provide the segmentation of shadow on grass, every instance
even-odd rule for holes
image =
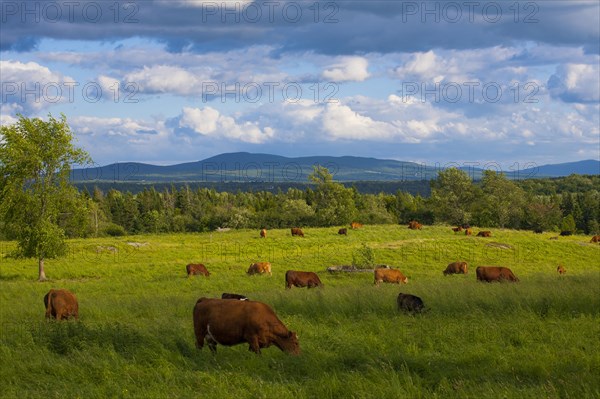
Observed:
[[[60,322],[51,320],[46,322],[37,324],[30,331],[34,342],[38,345],[45,346],[51,351],[57,354],[64,355],[91,347],[110,348],[123,357],[130,358],[141,349],[161,350],[155,338],[143,334],[121,323],[115,323],[96,325],[88,325],[82,322],[72,321]]]

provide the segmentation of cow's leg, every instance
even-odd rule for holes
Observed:
[[[197,332],[196,330],[196,349],[197,347],[200,351],[202,349],[204,345],[204,341],[206,333],[207,332],[203,330],[205,329],[200,328]]]
[[[249,341],[249,350],[254,352],[257,354],[261,354],[260,348],[259,339],[257,335],[254,335]]]
[[[213,354],[216,354],[217,350],[217,343],[210,339],[208,339],[207,342],[208,346],[210,350]]]

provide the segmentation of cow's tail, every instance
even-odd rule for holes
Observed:
[[[46,307],[46,311],[45,316],[46,318],[50,318],[52,317],[52,313],[53,307],[52,307],[54,292],[54,290],[51,290],[45,295],[44,300]]]

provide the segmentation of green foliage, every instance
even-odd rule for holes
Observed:
[[[357,268],[367,269],[375,267],[375,255],[373,250],[367,243],[362,243],[360,248],[353,251],[352,256],[352,265]]]
[[[50,115],[47,122],[37,118],[30,119],[20,115],[17,123],[9,126],[2,126],[0,131],[3,138],[0,144],[0,191],[2,199],[0,206],[0,217],[7,228],[14,229],[12,233],[19,243],[17,251],[19,256],[39,259],[39,280],[45,279],[43,264],[44,258],[53,258],[64,254],[66,247],[64,240],[67,227],[72,235],[81,234],[86,219],[80,216],[85,210],[85,200],[74,187],[69,184],[69,174],[72,163],[84,164],[90,160],[86,152],[74,147],[72,143],[74,139],[64,115],[59,121]]]
[[[470,209],[476,197],[476,189],[467,173],[456,168],[449,168],[438,173],[438,178],[432,184],[432,190],[431,201],[435,215],[437,220],[453,224],[469,223],[472,217]]]
[[[507,179],[504,174],[499,174],[494,171],[486,170],[481,181],[482,197],[473,205],[474,213],[473,223],[477,225],[492,227],[496,227],[519,226],[524,216],[525,192],[513,182]]]
[[[573,233],[576,231],[576,227],[575,220],[572,214],[568,215],[562,219],[561,223],[560,228],[561,231]]]
[[[103,231],[106,235],[114,237],[125,236],[127,233],[123,227],[119,225],[112,223],[108,223],[105,227]]]
[[[549,198],[534,198],[530,196],[525,209],[525,216],[526,224],[522,227],[530,228],[534,230],[551,231],[556,230],[560,221],[561,213],[558,205]]]
[[[344,225],[349,223],[356,217],[356,206],[353,197],[353,190],[346,188],[341,184],[333,182],[332,176],[326,168],[319,166],[315,166],[313,172],[309,177],[310,180],[317,184],[311,204],[315,210],[315,224],[318,226],[325,226]]]

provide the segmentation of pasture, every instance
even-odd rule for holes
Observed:
[[[189,398],[411,398],[428,397],[585,398],[600,397],[600,245],[589,243],[590,237],[577,235],[550,240],[557,234],[493,229],[491,238],[470,237],[452,232],[449,226],[424,226],[422,230],[410,230],[403,226],[384,225],[348,230],[348,237],[337,235],[338,227],[304,229],[305,237],[290,237],[290,230],[269,230],[267,238],[261,240],[258,229],[196,234],[131,236],[70,241],[69,256],[45,262],[49,282],[37,283],[37,262],[3,257],[14,248],[14,243],[1,243],[0,274],[0,398]],[[248,351],[248,344],[231,347],[218,346],[217,355],[195,349],[191,310],[199,296],[219,297],[222,292],[240,293],[270,305],[289,329],[298,333],[302,354],[294,358],[271,346],[258,356]],[[385,284],[373,286],[373,273],[328,274],[327,266],[350,264],[353,251],[366,242],[375,252],[376,262],[399,268],[408,278],[408,285]],[[51,288],[66,288],[78,295],[80,321],[57,322],[44,320],[43,295]],[[508,266],[521,281],[517,283],[477,283],[474,269],[479,265]],[[289,269],[317,272],[325,286],[321,289],[285,289],[284,274]],[[420,295],[429,311],[417,316],[401,314],[395,309],[398,292]],[[273,276],[246,276],[249,265],[257,261],[271,261]],[[447,264],[459,260],[468,261],[469,274],[443,276]],[[204,263],[212,275],[186,278],[185,265],[194,262]],[[555,269],[559,263],[565,266],[567,274],[560,277]]]

